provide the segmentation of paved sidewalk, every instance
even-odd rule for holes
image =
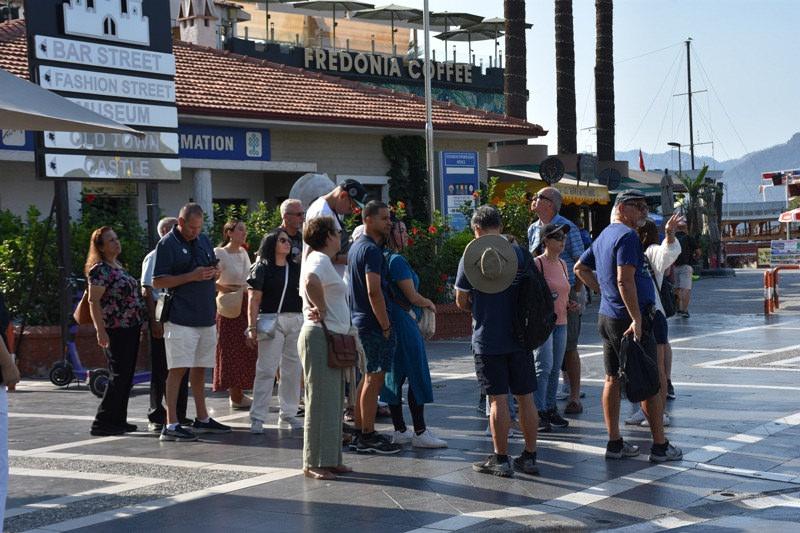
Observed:
[[[470,465],[492,451],[485,418],[477,413],[478,388],[467,341],[429,343],[436,402],[425,410],[429,425],[451,445],[445,450],[407,449],[397,456],[381,457],[344,454],[355,472],[335,482],[309,481],[299,472],[302,431],[279,431],[273,418],[264,435],[249,435],[247,413],[231,412],[223,395],[211,395],[212,415],[235,426],[233,435],[207,436],[200,443],[160,443],[154,434],[141,432],[119,437],[91,438],[88,430],[98,400],[84,388],[58,389],[45,381],[23,382],[10,399],[11,476],[5,531],[137,531],[150,529],[193,532],[230,530],[283,532],[356,530],[362,532],[510,531],[528,529],[569,529],[639,531],[682,530],[796,530],[800,509],[800,341],[800,314],[791,303],[795,291],[800,297],[800,275],[784,274],[781,285],[789,308],[766,320],[762,313],[762,271],[739,271],[736,278],[699,280],[696,284],[690,319],[670,319],[674,356],[673,380],[678,398],[668,405],[673,421],[667,437],[685,451],[684,462],[653,466],[643,455],[627,461],[605,461],[606,434],[599,402],[603,376],[600,341],[596,332],[596,300],[585,315],[580,349],[583,364],[585,413],[571,418],[570,428],[539,436],[540,477],[519,475],[509,480],[474,473]],[[131,421],[146,429],[147,387],[137,386],[130,407]],[[625,426],[622,434],[648,452],[650,443],[648,428]],[[523,444],[515,438],[510,451],[518,454]],[[388,419],[379,428],[388,432]]]

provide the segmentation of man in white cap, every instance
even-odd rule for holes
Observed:
[[[499,210],[487,204],[476,209],[470,222],[475,238],[467,247],[460,261],[455,283],[457,304],[461,309],[471,312],[473,317],[472,349],[474,354],[476,373],[483,393],[487,395],[491,407],[490,424],[495,452],[485,460],[472,465],[475,471],[505,477],[512,477],[515,470],[530,474],[537,474],[536,447],[538,416],[532,397],[536,384],[533,355],[521,346],[514,335],[513,324],[521,269],[525,263],[525,253],[519,246],[510,244],[502,235],[502,222]],[[516,396],[526,448],[511,464],[508,455],[508,437],[510,421],[508,401],[508,390]]]

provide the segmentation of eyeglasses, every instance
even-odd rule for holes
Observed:
[[[278,240],[278,242],[282,244],[286,244],[291,242],[290,240],[284,237],[279,237]]]
[[[538,194],[533,197],[534,200],[545,200],[551,203],[553,203],[553,200],[544,195],[543,195]]]
[[[566,238],[564,233],[559,231],[560,232],[553,233],[546,236],[547,240],[548,239],[559,241],[562,241]]]
[[[634,202],[630,202],[625,204],[625,205],[633,207],[643,212],[647,212],[648,208],[646,203]]]
[[[305,214],[304,210],[299,212],[295,212],[291,213],[287,212],[286,215],[295,216],[304,216]]]

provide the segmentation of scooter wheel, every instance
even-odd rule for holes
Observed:
[[[99,398],[102,398],[106,390],[110,376],[108,369],[96,369],[91,372],[89,384],[90,391]]]
[[[71,365],[62,361],[54,364],[49,373],[49,378],[52,383],[58,387],[62,387],[66,386],[73,381],[74,377]]]

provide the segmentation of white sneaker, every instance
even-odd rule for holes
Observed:
[[[447,448],[448,446],[446,441],[437,437],[427,428],[421,435],[414,434],[411,439],[412,446],[419,448]]]
[[[259,420],[255,419],[251,420],[250,433],[255,434],[263,434],[264,432],[263,426],[263,422]]]
[[[646,417],[642,409],[640,407],[637,411],[627,418],[625,419],[624,423],[627,425],[642,425],[647,422]]]
[[[407,444],[412,442],[412,430],[407,429],[402,432],[398,431],[394,431],[392,441],[392,443],[402,445]]]
[[[663,426],[666,427],[670,426],[671,422],[671,420],[669,416],[665,413],[663,415]],[[645,419],[639,424],[643,427],[649,427],[649,422]]]
[[[556,395],[556,400],[565,400],[569,398],[570,394],[570,388],[569,383],[564,381],[561,385]]]
[[[278,428],[282,430],[291,430],[303,428],[304,422],[296,417],[279,417]]]

